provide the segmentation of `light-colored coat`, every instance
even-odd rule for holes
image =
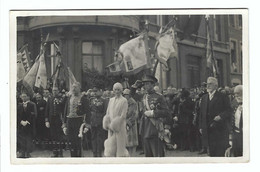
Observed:
[[[107,110],[107,112],[103,119],[103,128],[108,131],[108,137],[104,144],[105,149],[104,152],[104,156],[109,157],[124,157],[129,156],[127,151],[126,148],[126,141],[127,137],[126,130],[126,116],[128,108],[128,104],[126,99],[122,96],[118,98],[114,97],[110,99]]]

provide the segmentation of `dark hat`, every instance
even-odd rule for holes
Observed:
[[[173,98],[175,95],[172,93],[167,92],[164,96],[166,97]]]
[[[130,87],[137,89],[137,88],[141,88],[143,85],[142,81],[140,80],[136,80],[136,82]]]
[[[96,91],[100,89],[101,89],[101,84],[97,82],[94,81],[93,83],[92,90]]]
[[[149,75],[144,75],[143,79],[142,77],[142,82],[150,82],[155,83],[159,81],[153,76]]]
[[[184,89],[181,91],[181,97],[184,98],[185,98],[189,97],[190,93],[188,90]]]
[[[93,86],[92,91],[96,92],[97,91],[100,89],[98,86]]]

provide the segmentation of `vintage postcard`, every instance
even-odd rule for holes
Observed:
[[[42,10],[20,11],[14,10],[10,11],[10,42],[11,124],[11,164],[109,164],[122,163],[127,164],[140,163],[151,164],[171,163],[248,162],[250,150],[249,143],[249,90],[248,21],[248,9],[171,9],[153,10]]]

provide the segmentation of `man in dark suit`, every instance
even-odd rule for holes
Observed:
[[[44,100],[43,99],[41,94],[39,93],[37,93],[35,97],[36,98],[36,102],[35,102],[37,109],[36,127],[36,139],[41,142],[42,141],[46,140],[48,137],[48,133],[47,133],[48,131],[46,127],[45,126],[45,115],[46,101]]]
[[[233,151],[234,157],[243,156],[243,116],[242,114],[243,110],[242,106],[243,98],[243,89],[242,85],[239,85],[235,87],[234,91],[234,95],[237,102],[237,106],[234,108],[234,112],[232,116],[232,120],[230,138],[230,145]]]
[[[161,157],[165,156],[164,148],[165,130],[166,122],[167,122],[171,121],[170,112],[167,105],[165,98],[161,95],[155,92],[154,88],[154,84],[158,81],[155,77],[149,75],[145,75],[142,80],[144,84],[144,87],[147,92],[144,96],[143,100],[144,104],[144,112],[141,120],[142,120],[140,127],[142,129],[144,145],[144,152],[146,157]]]
[[[200,120],[199,124],[200,132],[204,138],[207,138],[208,142],[208,147],[209,153],[208,151],[209,156],[214,157],[221,157],[225,155],[225,151],[228,146],[229,133],[228,126],[231,115],[231,111],[230,102],[227,96],[217,91],[218,83],[217,79],[213,77],[209,77],[207,80],[207,90],[208,94],[205,94],[202,98],[201,102],[200,115]]]
[[[20,153],[19,158],[29,158],[30,156],[30,152],[32,151],[33,143],[32,141],[35,134],[35,119],[37,115],[36,106],[34,103],[29,100],[29,97],[26,92],[21,94],[21,100],[22,98],[23,102],[18,104],[17,111],[17,142],[19,146],[20,150],[19,149]]]

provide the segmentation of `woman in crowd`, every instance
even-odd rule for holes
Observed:
[[[138,141],[137,124],[138,112],[137,105],[136,101],[130,96],[130,91],[129,89],[125,89],[123,93],[124,97],[127,99],[128,103],[128,109],[126,117],[126,121],[127,139],[126,146],[130,156],[133,157],[134,157],[136,152],[136,148],[138,145]]]
[[[105,148],[104,152],[104,156],[109,157],[123,157],[128,156],[128,152],[126,149],[126,116],[128,108],[128,104],[126,99],[122,95],[123,88],[121,84],[119,83],[115,83],[113,87],[113,92],[115,95],[114,97],[110,99],[105,117],[103,119],[103,128],[108,131],[108,138],[105,142],[104,144]]]
[[[192,143],[191,137],[190,137],[192,122],[193,118],[193,114],[194,104],[189,96],[190,95],[189,91],[184,89],[181,93],[180,97],[180,101],[178,115],[178,122],[180,126],[180,146],[181,150],[191,149]]]

